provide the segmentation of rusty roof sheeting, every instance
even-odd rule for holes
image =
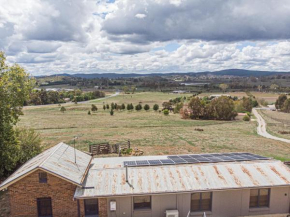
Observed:
[[[129,180],[134,189],[129,186],[126,182],[126,177],[125,168],[119,166],[120,158],[111,160],[113,166],[109,167],[105,162],[110,162],[110,159],[102,160],[94,159],[93,164],[86,177],[83,184],[84,188],[78,187],[75,193],[75,198],[105,197],[112,196],[151,194],[201,191],[231,189],[260,187],[281,186],[290,186],[290,169],[281,162],[276,160],[258,161],[236,162],[200,164],[173,165],[163,166],[141,167],[132,167],[128,168]],[[97,161],[100,163],[96,165]]]
[[[0,185],[0,190],[8,187],[10,184],[26,175],[27,174],[37,169],[41,169],[46,171],[52,173],[77,185],[81,185],[83,178],[92,158],[91,156],[80,151],[76,150],[76,164],[75,161],[74,148],[64,143],[59,143],[59,144],[47,150],[28,161],[9,177]]]

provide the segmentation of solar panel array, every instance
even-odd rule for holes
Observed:
[[[148,160],[128,161],[124,161],[124,166],[132,167],[145,166],[150,166],[171,165],[186,164],[207,163],[228,162],[246,161],[263,160],[267,160],[271,158],[269,158],[249,153],[222,153],[220,154],[204,154],[182,155],[178,155],[168,156],[167,159]]]

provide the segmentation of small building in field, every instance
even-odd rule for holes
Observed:
[[[32,159],[25,164],[0,185],[0,189],[6,193],[10,206],[10,217],[83,217],[87,216],[94,217],[172,217],[205,216],[219,217],[252,216],[285,216],[289,213],[290,195],[290,169],[280,161],[248,153],[202,154],[167,156],[115,157],[109,158],[94,158],[63,143],[60,143]]]

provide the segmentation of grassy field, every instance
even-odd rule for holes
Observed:
[[[24,109],[24,115],[19,123],[20,127],[31,127],[41,134],[44,147],[50,147],[62,141],[71,144],[74,136],[79,136],[77,143],[77,148],[84,150],[88,150],[88,145],[91,144],[106,141],[113,143],[130,140],[133,148],[135,147],[143,150],[146,155],[179,154],[210,152],[250,152],[273,157],[284,160],[290,160],[290,145],[280,142],[271,140],[258,136],[256,132],[256,122],[245,122],[238,120],[229,122],[221,121],[185,120],[181,119],[180,114],[171,114],[168,116],[153,111],[152,106],[156,103],[161,106],[162,102],[180,96],[175,94],[155,93],[139,93],[132,95],[122,95],[102,101],[103,100],[96,100],[83,104],[73,105],[75,104],[64,105],[68,111],[60,113],[58,105],[28,107]],[[109,110],[104,111],[102,108],[103,103],[132,103],[135,105],[140,102],[149,104],[152,108],[147,112],[143,110],[139,112],[135,111],[131,112],[125,111],[115,112],[114,116],[110,116]],[[91,115],[87,115],[92,103],[96,104],[99,110]],[[195,128],[203,128],[203,132],[195,131]]]
[[[279,137],[283,138],[290,139],[290,134],[282,134],[278,132],[280,131],[285,131],[290,132],[290,115],[287,113],[280,112],[276,111],[262,110],[260,110],[260,113],[263,117],[267,123],[267,131],[272,134]]]

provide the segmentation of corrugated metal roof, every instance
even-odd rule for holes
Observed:
[[[78,185],[81,185],[83,178],[92,158],[91,156],[80,151],[76,150],[76,164],[75,161],[74,148],[69,146],[64,143],[59,143],[59,144],[47,150],[28,161],[0,185],[0,189],[6,188],[10,184],[28,174],[36,169],[40,169],[44,170]]]
[[[167,166],[137,167],[132,167],[128,168],[129,183],[134,187],[132,189],[126,182],[126,173],[122,163],[126,158],[111,159],[94,159],[90,169],[83,184],[84,188],[78,187],[75,194],[76,198],[100,197],[130,195],[168,193],[201,191],[231,189],[260,187],[281,186],[290,186],[290,169],[281,162],[276,160],[237,162],[198,164],[175,165]],[[156,156],[159,160],[161,156]]]

